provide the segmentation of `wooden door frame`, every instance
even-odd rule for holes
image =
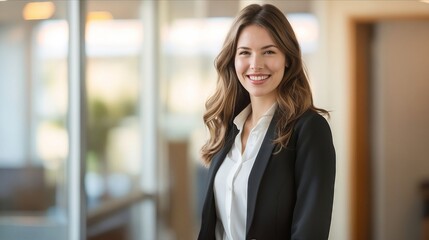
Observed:
[[[370,40],[372,35],[373,23],[361,21],[353,21],[351,26],[352,32],[352,54],[353,78],[352,87],[353,91],[351,125],[352,137],[351,141],[352,145],[351,154],[351,186],[350,190],[351,212],[351,239],[356,240],[365,239],[370,240],[372,235],[371,226],[371,201],[372,196],[371,191],[371,166],[369,138],[369,132],[370,102],[368,98],[370,96],[369,91],[369,83],[371,71],[370,67],[371,53],[371,44]]]
[[[369,240],[373,239],[373,234],[372,230],[373,222],[372,212],[373,208],[372,179],[372,166],[370,139],[370,110],[371,99],[370,88],[372,60],[371,51],[371,41],[374,26],[381,21],[396,20],[429,20],[429,15],[411,15],[409,16],[377,16],[351,19],[350,23],[351,45],[351,89],[351,120],[350,124],[351,128],[351,151],[350,174],[350,227],[350,234],[351,240],[359,240],[364,239]]]

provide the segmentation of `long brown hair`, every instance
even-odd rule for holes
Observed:
[[[266,29],[279,48],[286,57],[286,69],[282,80],[277,89],[278,119],[276,129],[277,133],[277,137],[274,142],[280,149],[286,146],[292,133],[295,121],[308,109],[312,109],[321,113],[327,114],[326,110],[321,109],[314,107],[310,86],[303,66],[300,48],[294,32],[290,24],[283,13],[273,5],[267,4],[261,5],[253,4],[243,8],[235,19],[226,37],[225,41],[221,50],[215,61],[215,65],[218,75],[218,79],[216,89],[214,93],[206,102],[206,111],[203,117],[204,122],[208,128],[210,136],[205,145],[202,147],[201,152],[204,163],[209,164],[214,156],[225,144],[225,139],[231,125],[232,119],[250,103],[250,98],[248,93],[241,85],[235,71],[234,61],[236,52],[238,38],[241,32],[246,26],[253,25],[257,25]]]

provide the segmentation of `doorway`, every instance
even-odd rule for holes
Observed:
[[[351,192],[351,239],[421,239],[421,220],[422,208],[418,188],[420,183],[429,177],[429,163],[426,152],[429,141],[429,129],[427,125],[429,121],[429,52],[429,19],[396,19],[357,20],[353,22],[353,47],[354,71],[352,113],[352,133]]]

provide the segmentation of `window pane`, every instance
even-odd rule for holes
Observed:
[[[161,199],[172,199],[161,205],[160,217],[164,223],[160,225],[160,236],[171,234],[172,239],[196,239],[205,185],[205,169],[200,162],[199,149],[205,140],[205,129],[202,119],[206,99],[214,90],[217,77],[214,67],[214,60],[220,49],[232,20],[233,15],[238,9],[238,2],[232,1],[167,1],[161,10],[172,14],[164,15],[161,28],[161,44],[160,85],[161,97],[160,101],[161,109],[162,145],[166,147],[167,153],[160,155],[166,158],[161,161],[160,168],[167,172],[166,177],[170,184],[168,190],[162,193]]]
[[[54,3],[48,2],[7,1],[0,3],[0,73],[0,141],[0,239],[66,239],[67,221],[66,182],[65,175],[68,152],[68,137],[66,121],[68,108],[67,97],[67,70],[68,24],[65,18],[66,2],[60,1]]]
[[[115,9],[138,10],[140,2],[136,1],[129,2],[105,1],[89,1],[88,6],[88,15],[86,43],[87,59],[87,107],[88,111],[87,128],[87,156],[86,160],[87,168],[85,179],[85,185],[87,193],[89,211],[110,200],[123,197],[132,192],[139,190],[140,156],[140,135],[138,114],[140,65],[140,57],[143,38],[143,28],[142,23],[133,12],[126,15],[117,15],[111,11]]]

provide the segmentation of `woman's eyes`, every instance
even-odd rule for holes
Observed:
[[[263,54],[266,55],[270,55],[275,54],[275,52],[271,50],[266,50],[268,51],[264,51]],[[250,55],[252,54],[248,51],[242,51],[237,54],[239,55]]]
[[[275,52],[271,50],[267,50],[269,51],[265,51],[264,54],[270,54],[268,55],[272,54],[275,54]]]
[[[238,53],[240,54],[238,55],[248,55],[251,53],[247,51],[242,51]]]

